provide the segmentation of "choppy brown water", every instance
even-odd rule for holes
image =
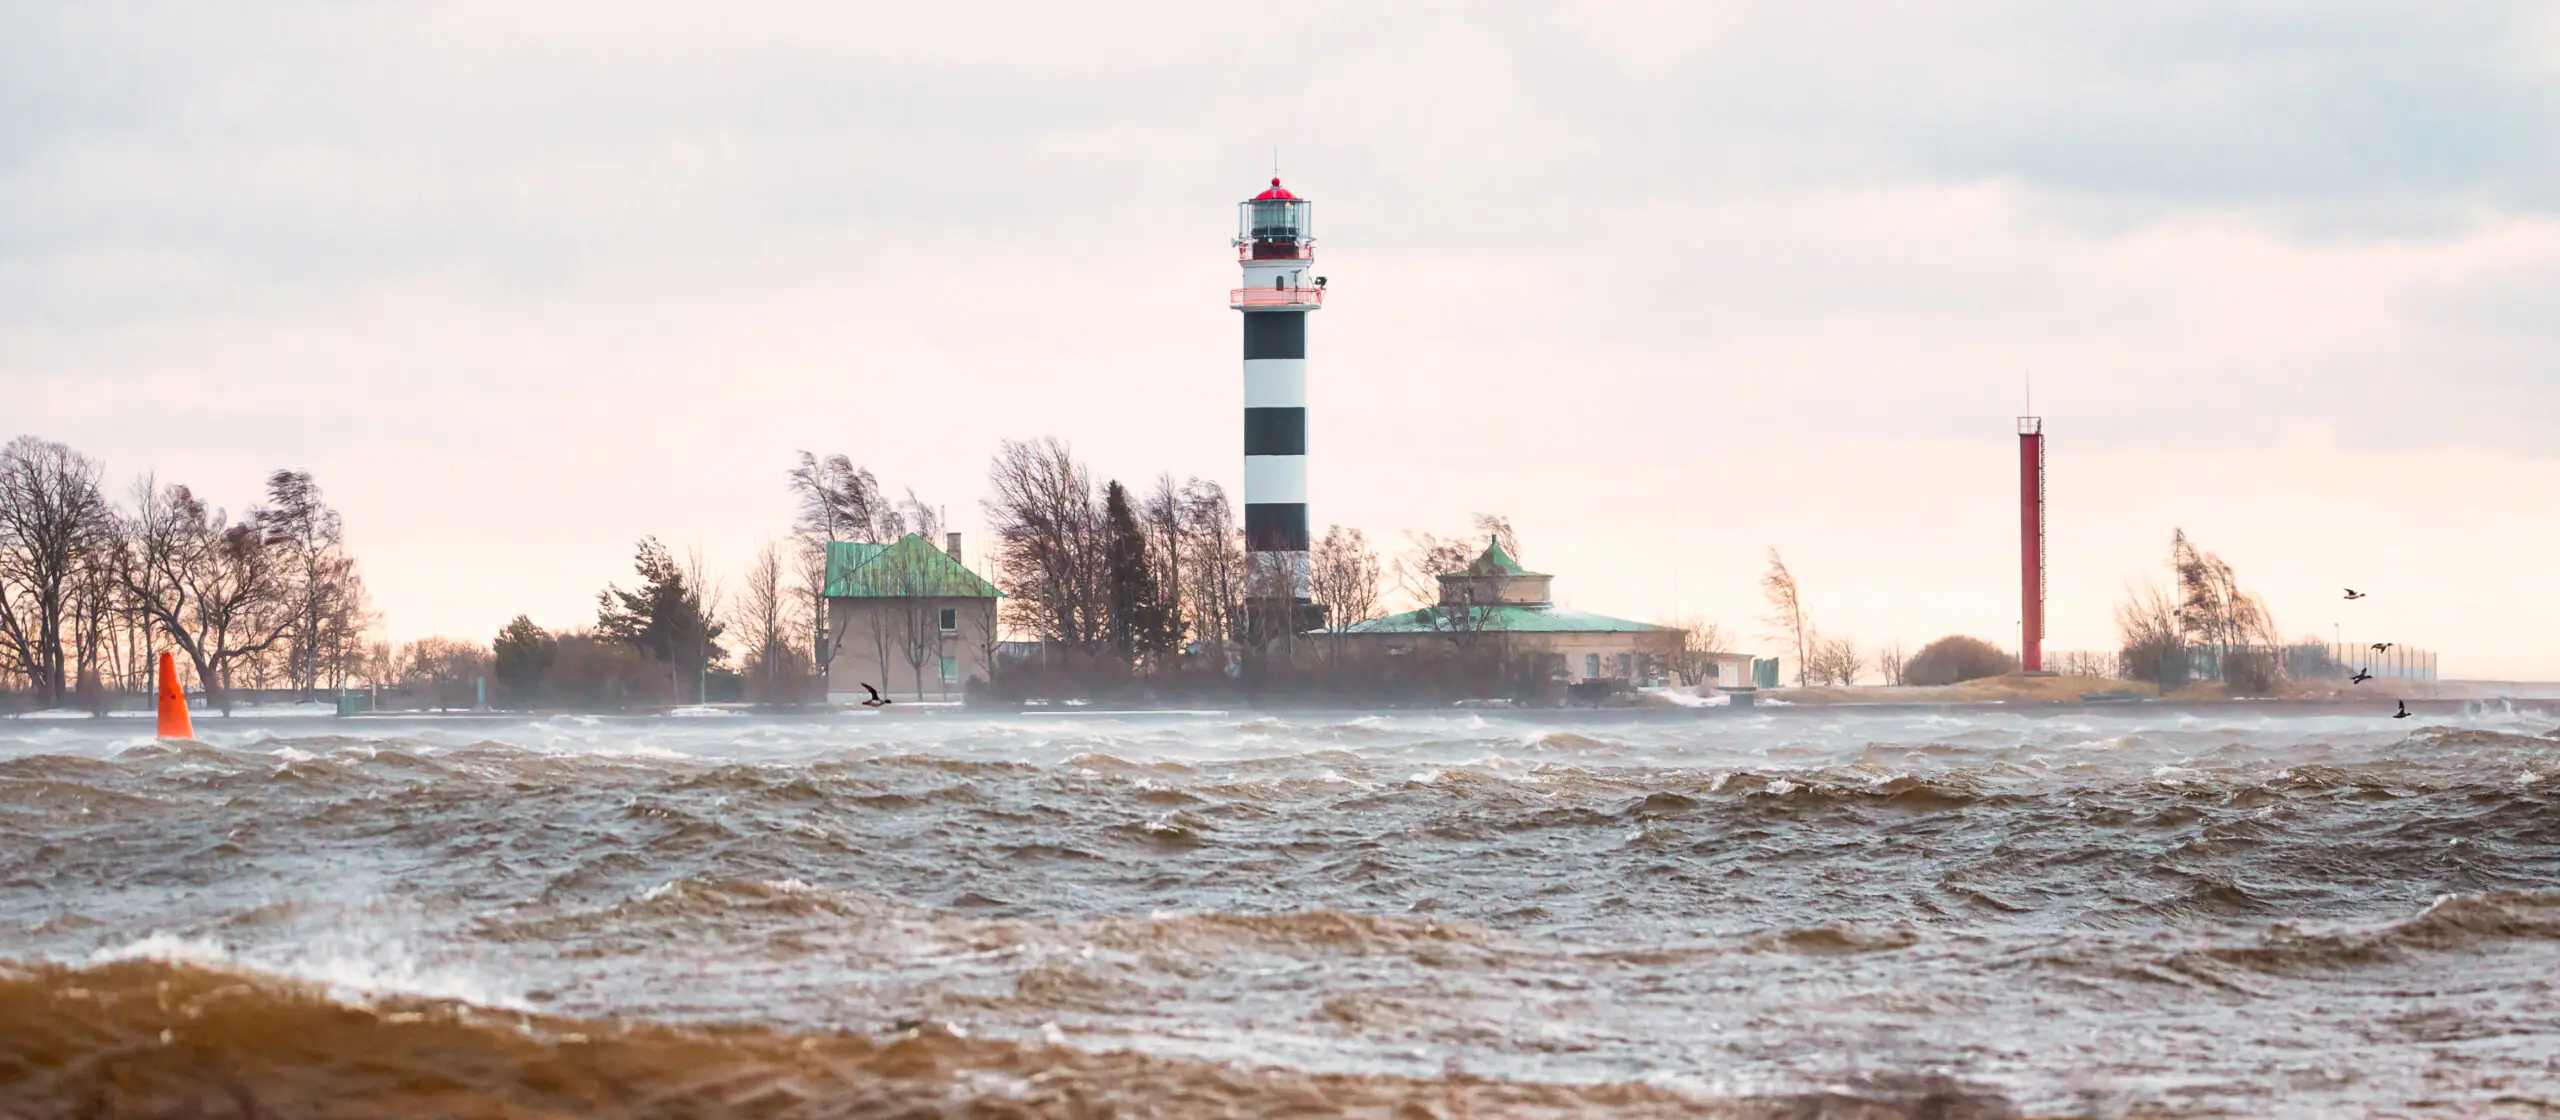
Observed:
[[[2369,716],[1741,714],[1566,722],[1484,716],[743,719],[206,726],[211,743],[161,747],[118,725],[0,722],[0,1116],[183,1115],[2017,1115],[2541,1115],[2560,1108],[2560,746],[2551,717],[2500,709],[2401,725]]]

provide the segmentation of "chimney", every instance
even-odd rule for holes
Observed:
[[[955,562],[962,562],[962,554],[961,533],[955,531],[946,534],[946,551],[949,557]]]

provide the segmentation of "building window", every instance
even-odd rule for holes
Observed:
[[[1593,653],[1585,655],[1584,670],[1583,675],[1585,679],[1597,679],[1600,675],[1600,655]]]
[[[1618,677],[1631,680],[1635,677],[1634,666],[1634,659],[1632,653],[1620,653],[1618,657]]]
[[[954,608],[945,608],[940,611],[939,618],[940,632],[946,635],[956,634],[958,629],[958,611]]]
[[[941,676],[942,682],[947,685],[957,683],[959,671],[958,660],[955,656],[946,655],[940,658]]]

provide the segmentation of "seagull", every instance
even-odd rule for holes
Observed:
[[[2349,678],[2351,682],[2359,685],[2371,679],[2372,675],[2363,667],[2360,667],[2356,674]]]
[[[2377,652],[2384,652],[2393,647],[2394,643],[2386,642],[2379,642],[2373,644],[2370,648]]]
[[[2364,593],[2355,590],[2351,588],[2346,588],[2344,598],[2349,601],[2356,600],[2366,597]]]
[[[2398,702],[2398,709],[2392,718],[2399,719],[2409,718],[2411,714],[2406,707],[2405,699]]]
[[[860,684],[869,695],[869,698],[861,702],[862,706],[874,708],[885,707],[893,702],[881,695],[877,689],[867,683]]]

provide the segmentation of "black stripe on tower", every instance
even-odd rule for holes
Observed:
[[[1245,505],[1245,531],[1248,552],[1307,552],[1310,546],[1307,511],[1305,503],[1261,503]]]
[[[1304,358],[1306,354],[1306,311],[1290,312],[1248,312],[1244,314],[1244,359]]]
[[[1244,410],[1244,454],[1248,456],[1302,456],[1306,454],[1306,409],[1302,407],[1249,407]]]

